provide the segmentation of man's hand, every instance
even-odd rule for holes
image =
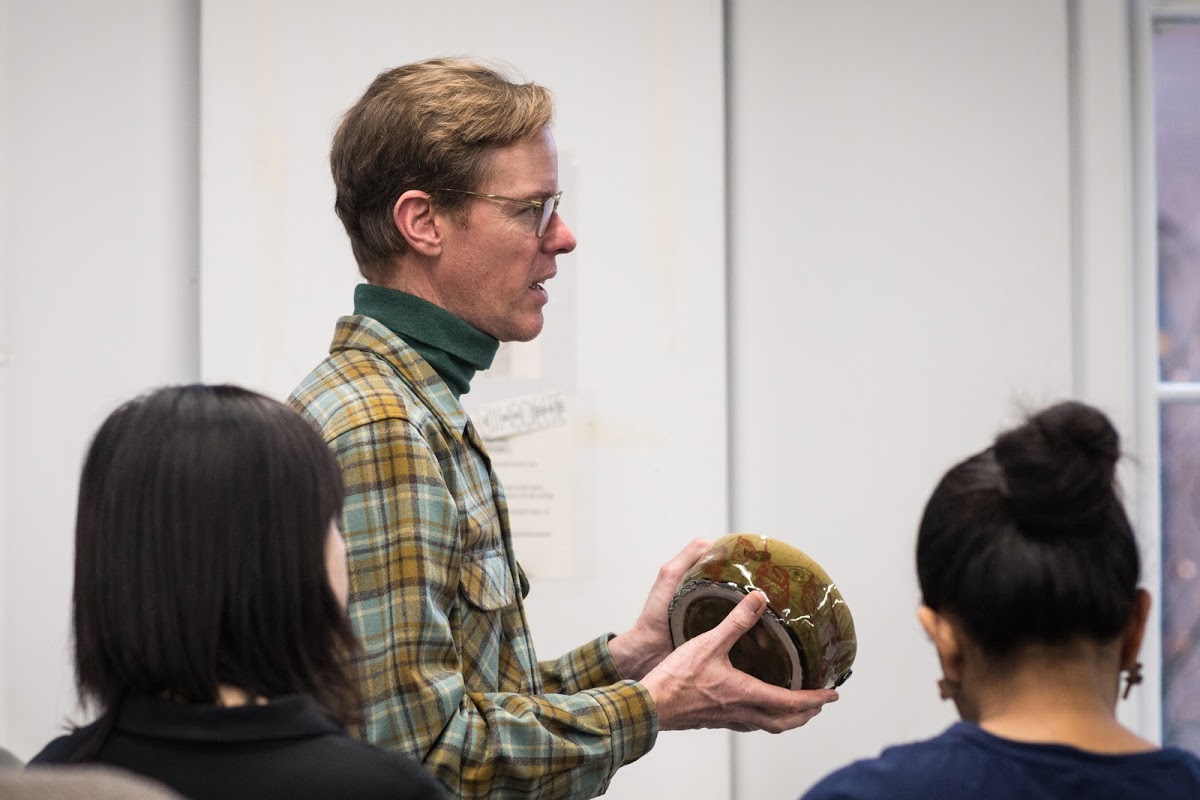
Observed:
[[[708,728],[727,728],[740,731],[761,730],[778,733],[803,725],[819,712],[824,704],[839,699],[835,690],[791,690],[765,683],[732,666],[727,655],[734,643],[757,623],[766,606],[766,597],[754,590],[742,600],[717,627],[686,642],[664,659],[642,679],[657,706],[661,730]]]
[[[711,546],[711,542],[698,539],[688,544],[680,553],[661,567],[641,613],[631,629],[609,641],[609,653],[623,678],[641,680],[672,651],[667,612],[669,604],[682,577]]]

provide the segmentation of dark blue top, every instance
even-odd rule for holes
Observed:
[[[1064,745],[1022,743],[995,736],[970,723],[958,722],[934,739],[886,748],[878,758],[855,762],[827,776],[803,796],[802,800],[850,800],[886,798],[890,800],[967,800],[1053,800],[1081,798],[1092,800],[1196,800],[1200,797],[1200,759],[1176,747],[1128,755],[1100,755]]]

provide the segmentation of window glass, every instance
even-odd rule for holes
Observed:
[[[1156,26],[1154,50],[1156,173],[1158,211],[1160,375],[1165,382],[1200,382],[1200,23],[1169,23]]]
[[[1162,531],[1163,742],[1200,753],[1200,496],[1200,393],[1175,385],[1200,383],[1200,99],[1200,21],[1156,24],[1154,34],[1155,153],[1158,241],[1159,354],[1160,394],[1171,392],[1174,398],[1160,403]]]
[[[1162,406],[1161,425],[1163,544],[1162,608],[1163,642],[1163,731],[1164,743],[1186,748],[1200,755],[1200,411],[1198,403],[1169,403]]]

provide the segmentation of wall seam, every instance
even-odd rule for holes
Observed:
[[[1081,398],[1086,387],[1087,375],[1084,343],[1086,324],[1084,295],[1085,289],[1082,263],[1082,203],[1083,179],[1081,117],[1081,89],[1080,20],[1078,0],[1065,0],[1067,61],[1066,68],[1067,98],[1068,192],[1068,260],[1070,339],[1070,388],[1072,397]]]
[[[732,72],[733,52],[733,0],[721,0],[724,148],[723,164],[725,197],[724,210],[724,253],[725,349],[724,356],[726,380],[725,385],[726,428],[725,447],[727,504],[726,509],[725,532],[732,532],[737,500],[734,451],[737,427],[737,408],[734,388],[737,384],[734,340],[735,320],[734,241],[733,207],[735,175],[732,162],[734,151],[733,76]],[[738,800],[739,776],[738,772],[739,756],[738,738],[731,730],[725,733],[729,743],[729,798]]]

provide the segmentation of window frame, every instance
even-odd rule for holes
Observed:
[[[1162,407],[1168,403],[1200,403],[1200,382],[1176,382],[1162,379],[1159,360],[1159,300],[1158,201],[1155,154],[1154,25],[1161,22],[1200,23],[1200,0],[1130,0],[1130,16],[1133,114],[1133,253],[1135,341],[1134,379],[1137,449],[1136,523],[1143,549],[1143,581],[1154,597],[1154,607],[1142,650],[1142,660],[1151,677],[1153,690],[1143,692],[1137,721],[1139,730],[1161,742],[1164,734],[1162,610],[1164,581],[1162,555],[1165,535],[1163,514]]]

